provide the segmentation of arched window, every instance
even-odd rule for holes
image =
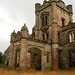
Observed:
[[[20,50],[17,50],[16,53],[16,66],[19,67],[20,61]]]

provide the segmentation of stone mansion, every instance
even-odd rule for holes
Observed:
[[[67,69],[73,67],[75,67],[75,23],[73,23],[73,14],[72,5],[68,5],[66,6],[64,2],[61,0],[44,0],[42,6],[40,3],[36,3],[35,6],[35,10],[36,20],[35,25],[32,29],[32,33],[30,36],[28,33],[28,29],[26,25],[24,23],[24,25],[21,29],[21,30],[16,33],[14,30],[11,34],[11,36],[10,45],[6,51],[5,50],[4,57],[4,64],[7,65],[12,68],[18,68],[22,69],[31,68],[39,69],[43,70],[48,69],[58,69],[62,67]]]

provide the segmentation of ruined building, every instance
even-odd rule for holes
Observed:
[[[16,34],[15,31],[11,34],[11,39],[10,43],[9,52],[5,51],[7,52],[5,55],[10,57],[6,60],[5,60],[5,64],[9,64],[7,65],[12,68],[16,68],[17,67],[21,69],[28,68],[34,68],[43,70],[48,69],[58,69],[62,67],[62,68],[66,68],[75,67],[75,23],[73,23],[73,14],[72,5],[68,5],[66,6],[64,2],[61,0],[50,0],[48,1],[44,0],[42,6],[40,3],[36,3],[35,6],[35,10],[36,20],[35,25],[32,30],[32,34],[30,36],[28,33],[28,29],[24,23],[24,25],[21,29],[21,31],[18,31]],[[7,57],[4,58],[6,59]]]

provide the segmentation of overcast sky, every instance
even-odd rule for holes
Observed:
[[[42,4],[44,0],[0,0],[0,51],[4,52],[8,47],[10,44],[10,36],[13,30],[15,30],[17,32],[19,30],[21,30],[21,28],[24,24],[25,22],[29,30],[29,33],[32,33],[32,28],[35,24],[35,3],[41,3]],[[73,16],[73,21],[75,18],[75,8],[74,10],[75,6],[75,0],[62,0],[64,1],[66,5],[71,4],[73,5],[73,11],[74,15]]]

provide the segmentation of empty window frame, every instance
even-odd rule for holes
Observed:
[[[49,33],[46,34],[47,39],[49,39]]]
[[[47,53],[47,63],[49,63],[49,53]]]
[[[75,39],[74,35],[75,37],[74,31],[71,31],[69,34],[69,40],[70,42],[74,42],[74,37]]]
[[[47,22],[48,20],[47,21],[48,17],[46,15],[45,19],[46,17],[46,25],[49,23]]]
[[[20,51],[18,49],[17,54],[17,64],[19,67],[20,57]]]
[[[62,27],[66,26],[65,25],[65,20],[66,19],[62,18]]]
[[[43,33],[42,38],[43,36],[43,40],[45,40],[45,35]]]
[[[60,32],[58,32],[58,43],[60,40]]]

